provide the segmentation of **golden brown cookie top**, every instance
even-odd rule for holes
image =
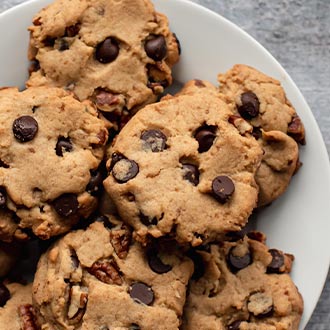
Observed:
[[[147,0],[79,0],[75,1],[57,0],[36,15],[30,28],[31,33],[30,48],[30,59],[36,61],[37,71],[32,73],[27,85],[32,86],[48,85],[66,88],[73,91],[80,100],[92,99],[103,114],[114,126],[118,130],[125,124],[131,112],[135,112],[137,108],[147,103],[154,102],[167,86],[172,83],[171,67],[179,60],[180,45],[175,35],[170,32],[167,17],[156,12],[152,3]]]
[[[189,243],[196,245],[222,237],[228,231],[239,230],[246,222],[257,202],[258,189],[254,177],[261,160],[262,151],[258,143],[249,132],[251,126],[243,120],[242,126],[237,127],[231,122],[232,110],[219,96],[215,87],[205,81],[195,80],[187,83],[183,90],[175,96],[166,96],[158,103],[147,106],[138,112],[117,136],[108,153],[109,157],[108,165],[110,174],[103,184],[116,205],[119,213],[123,219],[133,226],[137,239],[145,242],[149,236],[158,237],[170,235],[181,243]]]
[[[85,231],[81,230],[70,233],[56,243],[41,258],[34,282],[34,289],[33,296],[38,322],[50,328],[63,329],[153,329],[156,323],[159,329],[178,329],[186,294],[186,286],[193,270],[192,262],[172,247],[166,248],[155,245],[146,249],[136,242],[132,241],[130,228],[118,221],[115,227],[109,229],[100,222],[95,222]]]
[[[202,251],[196,251],[190,254],[195,261],[195,272],[190,283],[190,288],[184,313],[183,330],[212,329],[248,330],[257,329],[263,330],[270,329],[274,330],[278,329],[297,330],[299,325],[303,309],[303,302],[300,294],[289,275],[294,257],[277,249],[270,249],[265,244],[265,236],[258,232],[253,232],[234,241],[228,241],[218,244],[211,244],[208,250]]]
[[[104,148],[108,134],[103,121],[98,118],[95,108],[88,102],[81,103],[63,89],[39,87],[25,90],[21,92],[14,88],[0,90],[0,110],[1,114],[0,131],[0,195],[2,202],[1,211],[6,221],[2,222],[4,226],[3,231],[0,236],[12,233],[21,229],[31,229],[38,237],[47,238],[67,231],[79,218],[88,216],[96,205],[96,199],[94,195],[94,178],[104,153]],[[15,223],[16,229],[11,226],[11,222]]]

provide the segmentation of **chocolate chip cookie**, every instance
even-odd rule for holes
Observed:
[[[167,18],[163,15],[156,12],[152,3],[147,0],[74,0],[69,3],[65,0],[57,0],[36,15],[30,28],[31,35],[29,57],[34,62],[33,71],[27,85],[32,86],[48,85],[65,88],[73,91],[80,100],[92,99],[105,118],[111,122],[115,130],[119,130],[136,110],[144,104],[156,101],[158,95],[162,93],[166,87],[172,83],[171,67],[179,60],[180,47],[179,42],[175,35],[170,32]]]
[[[16,283],[13,283],[5,285],[0,283],[0,324],[3,329],[10,330],[37,330],[37,328],[34,319],[34,315],[32,307],[32,284],[27,285],[23,285]]]
[[[182,255],[174,249],[173,244],[168,246],[156,244],[147,249],[142,248],[140,244],[131,240],[131,230],[126,226],[119,222],[111,230],[101,222],[95,222],[85,231],[81,230],[70,233],[55,243],[40,259],[33,286],[33,299],[38,323],[49,329],[150,329],[154,329],[156,324],[158,329],[178,329],[181,315],[186,296],[186,286],[193,270],[193,265],[190,259]]]
[[[197,267],[190,284],[190,288],[184,312],[184,318],[182,330],[253,330],[257,329],[264,330],[276,330],[280,329],[293,330],[298,330],[299,324],[303,310],[303,302],[301,296],[289,275],[294,257],[276,249],[270,249],[264,244],[265,236],[258,232],[252,232],[236,241],[210,245],[209,250],[201,251],[195,251],[191,255]]]
[[[287,188],[292,176],[300,165],[298,146],[294,146],[294,140],[301,144],[305,144],[305,132],[303,124],[292,105],[288,100],[280,82],[262,73],[251,67],[244,65],[236,65],[224,74],[219,74],[218,79],[220,83],[220,92],[226,96],[229,103],[233,105],[234,111],[237,116],[246,119],[253,127],[253,134],[265,150],[265,154],[260,169],[257,173],[256,177],[260,190],[258,205],[261,206],[269,204],[282,194]]]
[[[43,239],[66,232],[81,218],[88,217],[95,208],[97,203],[97,191],[95,187],[103,182],[98,179],[98,168],[104,154],[104,148],[107,138],[107,130],[103,121],[97,117],[97,110],[88,102],[81,103],[65,91],[57,88],[36,87],[20,92],[14,88],[8,88],[0,91],[0,213],[0,239],[8,241],[14,238],[28,238],[33,233]]]
[[[116,205],[120,216],[135,229],[136,238],[145,243],[149,236],[158,237],[169,235],[181,243],[189,243],[196,245],[222,237],[226,232],[238,230],[246,224],[248,218],[257,202],[258,189],[254,177],[262,156],[262,150],[256,140],[245,130],[251,127],[244,119],[234,125],[232,121],[232,109],[219,97],[216,87],[205,81],[195,80],[187,83],[181,92],[175,96],[166,96],[158,103],[147,106],[138,112],[118,135],[109,152],[111,156],[108,162],[110,175],[104,182],[104,186]]]

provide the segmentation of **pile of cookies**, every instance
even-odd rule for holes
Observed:
[[[251,215],[271,203],[285,192],[292,177],[300,167],[299,144],[305,144],[305,128],[278,81],[246,65],[237,65],[218,77],[219,86],[197,79],[186,82],[177,95],[166,94],[166,88],[172,84],[172,68],[180,60],[181,44],[170,28],[166,16],[157,12],[149,0],[57,0],[36,14],[30,27],[29,59],[31,63],[26,89],[4,88],[0,90],[0,248],[0,328],[18,330],[152,330],[298,330],[304,301],[289,275],[295,257],[279,250],[267,247],[265,234],[246,229]],[[29,283],[24,283],[17,270],[27,256],[22,252],[31,251],[38,264]]]

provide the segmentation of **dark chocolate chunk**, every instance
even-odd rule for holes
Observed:
[[[123,158],[124,159],[122,159],[115,163],[112,169],[112,174],[115,179],[118,183],[125,183],[132,179],[138,174],[139,170],[138,164],[135,161]]]
[[[145,226],[156,225],[157,225],[158,221],[157,217],[155,217],[151,218],[145,215],[141,212],[140,211],[139,218],[140,216],[140,220]]]
[[[213,144],[216,134],[215,135],[216,127],[214,126],[204,125],[197,130],[194,136],[196,140],[197,140],[199,145],[198,152],[201,153],[205,152],[209,150]]]
[[[3,307],[7,302],[10,298],[11,297],[10,292],[6,286],[2,283],[0,283],[0,307]]]
[[[141,139],[144,143],[143,144],[145,149],[151,150],[153,152],[160,152],[164,150],[166,148],[166,144],[167,138],[165,134],[162,131],[154,129],[150,129],[152,130],[147,130],[142,133],[141,135]]]
[[[69,137],[66,137],[60,136],[58,139],[55,149],[56,153],[57,156],[62,157],[64,152],[70,152],[73,150],[73,146]]]
[[[25,115],[18,118],[13,122],[13,127],[12,127],[15,138],[21,142],[27,142],[33,140],[38,130],[38,124],[36,120],[33,117]]]
[[[157,35],[159,36],[154,36],[146,41],[144,47],[148,57],[152,58],[155,61],[160,61],[164,59],[167,53],[167,47],[165,38],[161,35]]]
[[[141,303],[146,305],[150,305],[153,303],[154,299],[154,294],[152,288],[145,284],[146,283],[139,282],[135,282],[137,283],[132,284],[130,291],[130,295],[132,299],[139,303]]]
[[[77,213],[79,206],[79,202],[78,204],[77,196],[74,194],[68,193],[60,196],[56,199],[54,200],[53,205],[55,209],[58,214],[64,217],[67,217],[73,215]]]
[[[97,60],[101,63],[105,64],[114,61],[117,57],[119,53],[119,46],[117,41],[113,38],[109,37],[110,38],[107,38],[97,46],[95,55]]]
[[[198,280],[204,275],[205,271],[205,266],[203,258],[201,254],[196,251],[192,249],[190,250],[189,250],[187,255],[193,261],[194,265],[194,272],[192,276],[192,279],[197,281]]]
[[[247,92],[246,92],[241,95],[241,99],[242,105],[238,107],[238,111],[243,118],[248,120],[253,118],[257,116],[259,113],[260,103],[258,97],[253,92],[249,91]]]
[[[91,170],[90,173],[91,174],[91,178],[86,188],[86,191],[90,193],[91,195],[95,196],[99,194],[102,190],[102,186],[103,178],[101,171],[97,169],[98,170]]]
[[[272,260],[270,264],[268,265],[267,270],[268,273],[280,273],[280,269],[284,264],[284,257],[282,253],[276,249],[269,249],[269,251],[268,251],[272,256]]]
[[[219,202],[223,204],[226,203],[233,194],[235,190],[235,186],[233,182],[229,177],[225,176],[217,176],[212,182],[212,189],[213,195]]]
[[[164,264],[160,258],[158,257],[157,253],[154,249],[150,249],[147,254],[149,267],[156,273],[159,274],[163,274],[169,272],[172,268],[172,266],[167,264]]]
[[[129,330],[140,330],[141,329],[139,325],[135,323],[134,323],[130,325]]]
[[[199,181],[199,171],[197,166],[190,164],[183,164],[182,168],[183,168],[184,173],[183,178],[191,183],[196,186],[198,185]]]
[[[227,329],[230,330],[239,330],[240,325],[242,321],[241,320],[237,320],[233,322],[228,325]]]
[[[239,256],[235,255],[235,247],[232,247],[229,251],[228,255],[227,256],[227,262],[230,269],[233,273],[235,273],[242,269],[243,269],[250,265],[252,261],[252,257],[250,252],[248,250],[243,256]]]
[[[123,155],[119,153],[113,152],[115,153],[112,153],[110,166],[109,167],[109,172],[111,172],[115,164],[119,161],[123,159],[125,159],[127,158]]]

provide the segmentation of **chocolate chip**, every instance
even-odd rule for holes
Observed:
[[[141,329],[139,325],[135,323],[134,323],[130,325],[129,330],[140,330]]]
[[[152,130],[147,130],[142,133],[141,136],[141,140],[143,141],[143,145],[144,149],[150,150],[153,152],[159,152],[163,151],[166,147],[167,136],[162,132],[162,131],[154,129],[150,129]]]
[[[154,36],[147,40],[144,47],[148,57],[152,58],[155,61],[160,61],[165,58],[165,57],[167,53],[167,47],[165,38],[161,35],[157,35],[159,36]]]
[[[0,167],[7,168],[9,168],[9,165],[5,163],[5,162],[0,159]]]
[[[0,208],[4,208],[6,205],[7,199],[6,195],[6,191],[4,187],[0,187]]]
[[[40,68],[40,64],[38,60],[35,59],[31,61],[29,66],[28,69],[29,75],[30,75],[34,72],[38,71]]]
[[[196,186],[198,185],[199,181],[199,171],[197,166],[190,164],[183,164],[182,168],[184,172],[183,177],[183,178],[191,183]]]
[[[127,159],[124,158],[115,163],[112,170],[112,174],[115,179],[118,183],[125,183],[132,179],[138,174],[139,170],[138,164],[135,161]]]
[[[158,274],[163,274],[169,272],[172,268],[172,266],[170,265],[164,264],[160,258],[158,256],[155,250],[154,249],[150,249],[147,253],[149,267],[153,270],[152,271]]]
[[[241,320],[237,320],[233,322],[228,325],[227,329],[230,330],[239,330],[240,326],[240,325],[242,322]]]
[[[68,42],[68,41],[63,38],[61,38],[60,40],[59,38],[58,45],[58,50],[60,51],[64,51],[69,49],[70,47],[69,43]]]
[[[96,58],[99,62],[104,64],[109,63],[115,60],[117,57],[119,53],[119,47],[118,42],[114,39],[110,37],[108,38],[107,38],[97,46],[96,51]]]
[[[199,145],[198,152],[201,153],[205,152],[209,150],[213,144],[214,140],[216,136],[215,132],[217,127],[213,126],[206,125],[201,127],[196,131],[196,132],[194,136],[196,140],[197,140]]]
[[[253,92],[249,91],[247,92],[246,92],[241,95],[241,99],[242,105],[238,107],[238,111],[243,118],[248,120],[253,118],[257,116],[259,113],[260,103],[258,97]]]
[[[130,291],[130,297],[137,302],[140,303],[147,305],[151,305],[153,303],[154,299],[154,294],[152,288],[147,285],[141,282],[137,282],[133,284],[132,285]]]
[[[194,272],[192,276],[192,279],[197,281],[198,280],[205,274],[205,267],[204,260],[201,254],[192,249],[190,250],[189,250],[187,255],[193,261],[194,265]]]
[[[79,202],[78,204],[77,196],[74,194],[68,193],[60,196],[56,199],[54,200],[53,204],[56,211],[60,216],[67,217],[73,215],[77,213],[79,206]]]
[[[280,273],[280,269],[284,264],[284,257],[282,253],[276,249],[269,249],[269,251],[268,251],[272,256],[272,260],[270,264],[268,265],[267,270],[268,273]]]
[[[115,164],[119,161],[123,159],[125,159],[127,158],[123,155],[119,153],[115,153],[117,152],[113,153],[112,153],[110,166],[109,167],[109,172],[111,172]]]
[[[229,251],[228,255],[227,256],[227,262],[230,269],[233,273],[235,273],[245,268],[250,265],[252,261],[252,257],[250,251],[248,251],[243,255],[241,256],[235,255],[235,249],[238,247],[232,247]]]
[[[77,24],[70,26],[66,28],[66,36],[70,37],[74,37],[75,36],[79,33],[81,25],[82,24],[78,23]]]
[[[66,138],[62,136],[61,135],[58,139],[55,149],[56,153],[57,156],[62,157],[63,157],[63,152],[70,152],[73,150],[73,146],[69,137]]]
[[[22,116],[18,118],[13,122],[13,127],[12,127],[15,138],[21,142],[26,142],[30,141],[34,138],[37,133],[38,129],[38,124],[36,120],[33,117],[29,116]]]
[[[223,204],[226,203],[233,194],[235,190],[235,186],[233,182],[229,177],[225,176],[217,176],[212,182],[212,189],[213,195],[219,202]]]
[[[93,196],[95,196],[99,194],[102,190],[103,177],[101,171],[97,169],[97,170],[90,170],[91,178],[85,190]]]
[[[156,225],[157,225],[158,221],[157,217],[149,218],[151,217],[144,215],[141,211],[139,215],[139,216],[141,223],[145,225],[145,226]]]
[[[0,307],[3,307],[7,302],[10,298],[11,297],[10,292],[6,286],[2,283],[0,283]]]

